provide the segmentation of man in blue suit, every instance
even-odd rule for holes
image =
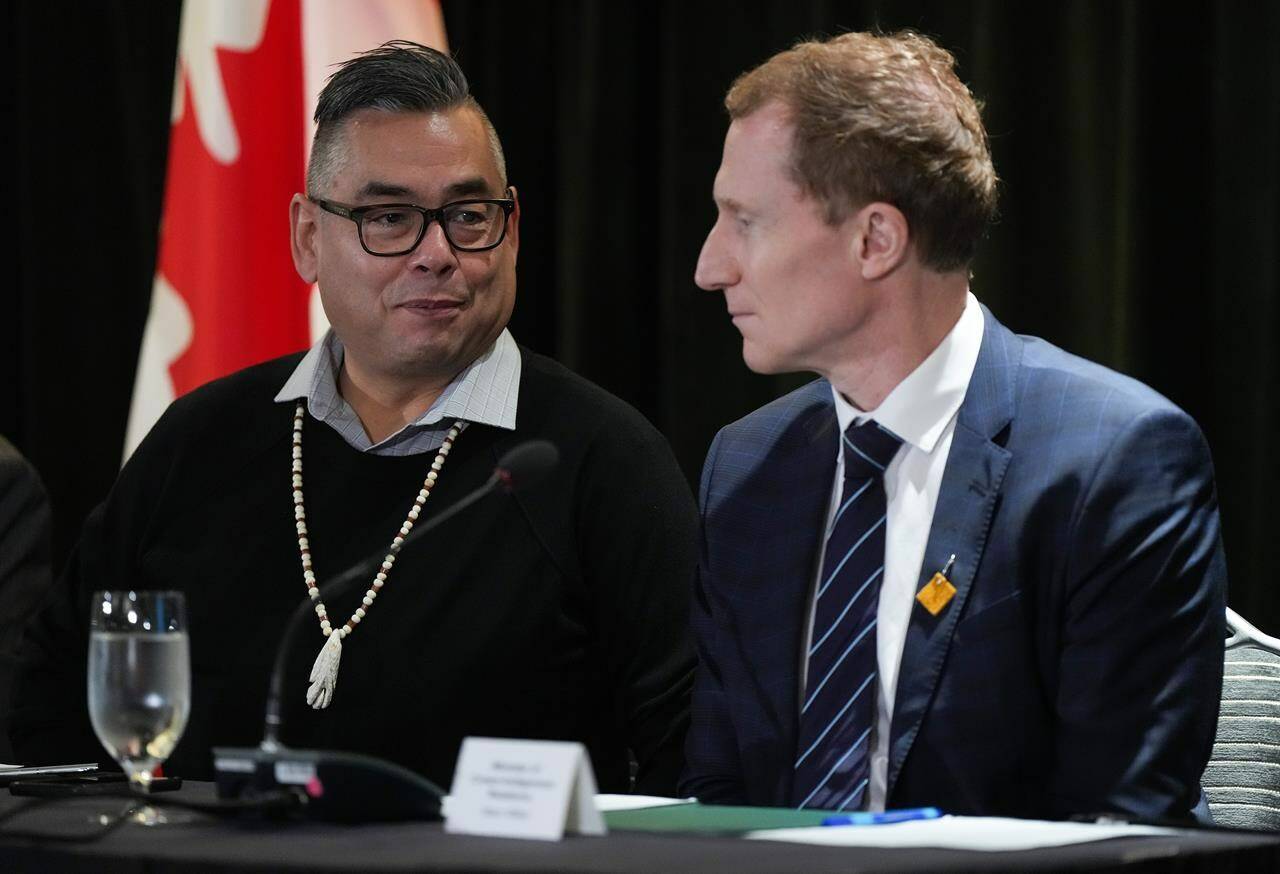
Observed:
[[[713,191],[719,214],[698,260],[696,283],[724,294],[749,367],[758,372],[812,371],[823,377],[723,429],[710,449],[700,486],[704,536],[694,614],[700,660],[682,791],[706,802],[872,810],[933,804],[951,813],[1056,817],[1111,810],[1141,817],[1190,817],[1200,798],[1199,779],[1212,747],[1221,683],[1226,575],[1210,456],[1196,423],[1168,401],[1140,383],[1005,328],[970,294],[968,264],[995,211],[996,178],[978,108],[946,51],[917,34],[849,34],[799,45],[739,78],[725,100],[732,120]]]

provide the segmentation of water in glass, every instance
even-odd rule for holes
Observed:
[[[187,636],[185,632],[141,633],[96,631],[91,634],[90,646],[89,705],[92,722],[99,740],[135,781],[146,782],[151,772],[169,756],[184,730],[190,709],[190,680]]]
[[[155,769],[169,757],[185,730],[190,708],[191,681],[184,598],[177,592],[102,591],[94,594],[90,618],[90,643],[88,663],[88,700],[90,719],[98,739],[125,771],[134,787],[146,794]],[[140,810],[134,820],[151,826],[166,820],[149,804]]]

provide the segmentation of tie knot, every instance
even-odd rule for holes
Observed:
[[[882,476],[901,444],[901,439],[872,420],[866,420],[862,424],[852,423],[844,433],[844,460],[846,477],[866,478]]]

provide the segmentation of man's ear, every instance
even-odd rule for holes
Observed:
[[[909,226],[903,213],[893,205],[881,202],[871,202],[858,211],[852,219],[854,228],[853,255],[862,278],[869,281],[880,279],[894,271],[907,257],[910,244]]]
[[[311,284],[316,282],[318,271],[318,217],[316,213],[318,208],[301,194],[295,194],[291,200],[289,208],[291,250],[296,270],[305,283]]]
[[[507,220],[506,237],[506,243],[511,246],[513,264],[518,256],[519,240],[520,204],[517,189],[511,185],[508,190],[515,205]]]

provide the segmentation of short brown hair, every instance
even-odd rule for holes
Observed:
[[[803,41],[737,78],[724,101],[732,119],[744,118],[774,100],[786,105],[794,127],[791,163],[797,184],[826,205],[828,222],[837,223],[868,202],[883,201],[898,207],[907,219],[923,264],[943,272],[967,267],[996,211],[996,177],[978,103],[954,72],[955,57],[926,37],[907,31],[892,34],[848,33],[823,41]]]

